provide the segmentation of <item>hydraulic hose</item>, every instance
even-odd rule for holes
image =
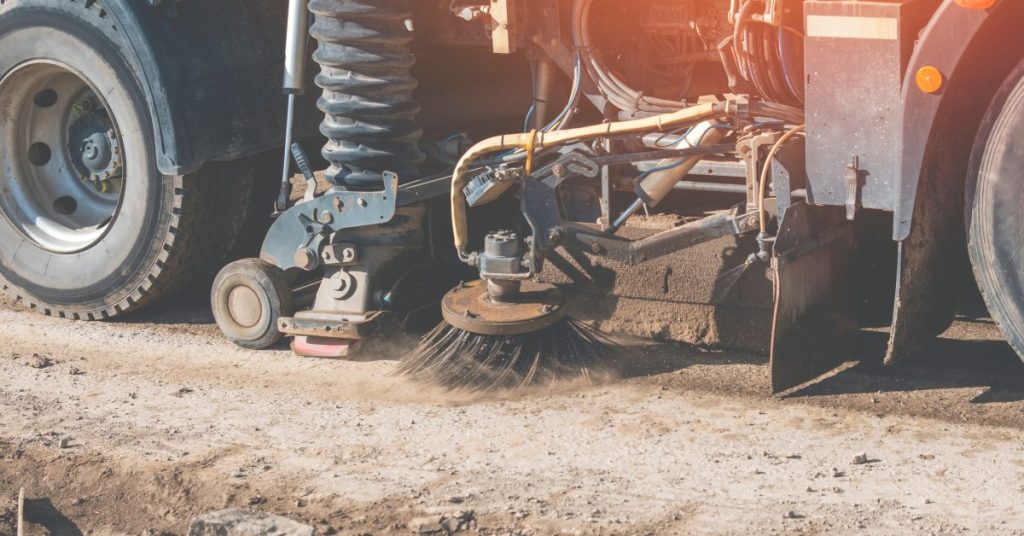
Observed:
[[[732,36],[720,45],[726,70],[734,91],[742,90],[741,80],[748,83],[763,97],[772,101],[796,104],[802,103],[802,80],[792,80],[789,70],[791,59],[783,53],[784,28],[779,21],[778,27],[764,21],[756,11],[764,4],[756,0],[744,0],[740,3],[733,1],[731,13],[734,13]]]
[[[601,137],[644,132],[663,132],[667,130],[696,123],[728,113],[730,102],[720,103],[707,103],[687,108],[671,113],[634,120],[595,125],[573,129],[549,132],[519,133],[492,137],[476,144],[459,160],[454,172],[451,185],[451,207],[454,242],[460,257],[465,258],[469,237],[467,222],[467,206],[464,191],[466,176],[474,161],[487,155],[512,149],[526,149],[531,152],[555,146]]]
[[[750,103],[750,115],[754,117],[760,117],[778,119],[790,124],[798,125],[805,123],[805,114],[803,109],[792,106],[776,103],[772,103],[757,101]]]
[[[620,110],[631,113],[642,112],[665,113],[685,108],[687,103],[648,96],[630,87],[607,68],[593,49],[590,30],[591,14],[594,0],[576,0],[573,9],[573,37],[574,45],[578,51],[589,74],[605,97]]]
[[[782,146],[794,136],[806,129],[806,125],[800,125],[793,128],[780,137],[778,141],[773,145],[768,154],[760,176],[758,201],[759,223],[759,230],[762,235],[767,235],[767,226],[768,220],[765,205],[765,201],[767,194],[767,189],[768,175],[771,168],[771,163]]]
[[[391,171],[404,178],[415,177],[425,156],[418,147],[422,132],[415,121],[420,108],[412,97],[418,81],[410,74],[415,58],[409,47],[413,39],[411,0],[310,0],[310,10],[316,17],[310,33],[319,43],[313,57],[322,69],[315,82],[324,90],[317,106],[326,114],[320,130],[329,139],[322,152],[331,165],[326,174],[327,180],[333,184],[356,190],[377,190],[383,183],[382,172]]]

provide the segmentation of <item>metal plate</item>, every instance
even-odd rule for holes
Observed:
[[[775,305],[771,351],[771,375],[773,392],[778,393],[814,379],[841,365],[845,360],[842,350],[844,338],[855,326],[856,311],[851,270],[854,240],[853,225],[846,221],[842,208],[813,206],[799,202],[788,210],[781,225],[772,262],[775,273]]]
[[[352,339],[359,340],[368,338],[379,333],[382,323],[387,315],[382,312],[369,313],[365,319],[359,320],[339,319],[336,311],[323,311],[319,312],[314,310],[300,313],[295,317],[281,318],[278,322],[278,330],[286,335],[293,336],[305,336],[322,338],[345,339]]]
[[[318,238],[322,239],[335,231],[385,224],[393,220],[397,207],[397,198],[399,179],[394,173],[384,172],[384,190],[376,192],[359,192],[333,189],[310,201],[297,204],[278,216],[263,242],[260,258],[286,271],[299,268],[294,259],[295,253],[300,248],[313,245]]]
[[[934,11],[935,0],[810,0],[804,4],[807,30],[806,47],[807,170],[809,178],[808,193],[814,203],[840,206],[855,201],[865,208],[892,210],[895,204],[900,153],[898,121],[900,97],[906,66],[919,30]],[[859,192],[852,192],[844,173],[852,158],[858,159],[860,169]]]
[[[474,333],[485,335],[519,335],[539,331],[556,323],[565,316],[562,292],[552,285],[528,281],[523,281],[519,298],[516,303],[499,303],[492,301],[488,295],[486,280],[477,280],[457,287],[448,293],[442,301],[442,312],[446,321],[457,328]]]

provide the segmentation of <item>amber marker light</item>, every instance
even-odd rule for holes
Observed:
[[[963,8],[975,10],[986,10],[994,6],[998,0],[955,0],[955,3]]]
[[[916,76],[916,81],[917,85],[921,91],[931,94],[937,93],[942,87],[944,81],[942,73],[935,66],[927,65],[918,70]]]

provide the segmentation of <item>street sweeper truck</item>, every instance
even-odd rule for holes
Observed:
[[[1012,347],[1024,352],[1024,1],[1006,0],[1,0],[0,22],[0,285],[39,313],[81,320],[113,320],[196,284],[210,291],[213,315],[226,337],[245,348],[266,348],[287,337],[299,355],[339,357],[357,354],[362,341],[403,330],[427,334],[399,365],[399,372],[454,388],[519,386],[594,370],[615,346],[606,335],[617,333],[768,354],[775,392],[812,380],[847,359],[845,338],[860,326],[889,326],[885,364],[919,352],[951,323],[965,290],[976,285]]]

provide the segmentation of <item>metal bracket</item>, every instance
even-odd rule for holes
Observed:
[[[368,338],[379,332],[382,320],[388,317],[387,313],[377,311],[366,314],[353,314],[350,319],[343,313],[330,313],[326,314],[322,312],[300,313],[295,317],[280,318],[278,322],[278,330],[290,336],[303,336],[359,340]]]
[[[516,52],[516,40],[513,32],[514,20],[514,9],[513,0],[491,0],[489,14],[493,22],[492,38],[493,44],[493,52],[497,54],[510,54]]]
[[[815,206],[798,203],[787,211],[781,224],[772,264],[775,274],[775,304],[771,353],[771,370],[772,392],[778,393],[800,385],[832,370],[844,361],[844,336],[856,326],[856,301],[852,291],[851,276],[854,239],[853,225],[843,220],[842,210],[838,207]]]
[[[781,22],[784,0],[766,0],[763,13],[752,15],[752,20],[773,26],[779,26]]]
[[[776,143],[783,134],[779,132],[765,132],[740,139],[737,145],[737,151],[744,162],[746,169],[747,202],[749,207],[756,207],[758,203],[760,184],[760,172],[762,168],[763,148],[770,147]],[[772,165],[769,161],[763,165]]]
[[[562,226],[562,219],[558,204],[557,188],[566,179],[573,176],[580,176],[588,178],[595,178],[601,174],[601,166],[580,153],[568,153],[550,164],[542,168],[524,181],[521,195],[522,199],[522,212],[535,233],[534,240],[537,246],[553,246],[557,232],[553,235],[551,231]]]
[[[384,224],[393,219],[398,205],[398,175],[386,171],[383,175],[385,190],[376,192],[359,192],[333,189],[320,196],[292,207],[277,218],[264,240],[260,258],[285,270],[296,269],[311,271],[319,267],[322,261],[319,250],[324,240],[332,233],[340,230]]]
[[[862,181],[862,172],[859,165],[859,156],[852,156],[845,173],[845,177],[847,184],[846,217],[848,221],[854,221],[858,210],[860,206],[860,197]]]
[[[586,156],[571,152],[538,171],[533,178],[524,179],[522,191],[522,211],[534,234],[534,247],[552,248],[561,245],[569,249],[602,256],[631,265],[639,264],[719,237],[749,232],[757,228],[757,214],[744,213],[743,206],[731,210],[657,234],[642,240],[633,241],[607,234],[597,229],[563,221],[559,210],[556,189],[561,182],[573,175],[595,178],[601,174],[601,166]]]
[[[592,160],[579,153],[569,153],[547,166],[534,173],[531,178],[544,183],[551,187],[557,187],[565,180],[572,176],[579,176],[587,178],[596,178],[601,171],[600,166]]]

